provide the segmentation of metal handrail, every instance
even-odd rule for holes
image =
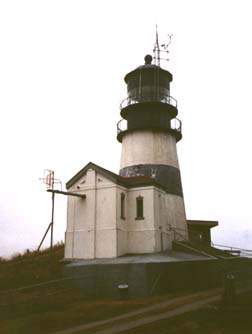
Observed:
[[[180,133],[182,133],[182,124],[181,120],[177,118],[173,118],[170,123],[170,127],[171,129],[176,131]]]
[[[127,125],[127,121],[125,119],[121,119],[117,124],[117,135],[122,132],[125,131],[127,131],[128,127]]]
[[[239,247],[226,245],[217,244],[212,242],[213,243],[211,243],[213,247],[218,248],[222,250],[227,250],[232,252],[233,251],[240,251],[242,253],[248,253],[248,254],[252,255],[252,250],[250,249],[244,249]]]
[[[171,96],[156,96],[143,94],[142,96],[133,98],[134,97],[128,97],[123,100],[120,105],[120,110],[130,105],[136,104],[144,102],[160,102],[162,103],[171,105],[177,108],[178,102],[177,104],[177,100]]]
[[[175,118],[170,121],[170,129],[176,131],[180,133],[182,133],[182,122],[177,118]],[[121,119],[117,124],[117,135],[120,134],[120,133],[128,130],[128,125],[126,120],[125,119]]]

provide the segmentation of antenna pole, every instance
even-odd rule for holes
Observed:
[[[54,178],[54,171],[50,170],[45,170],[44,173],[46,172],[47,174],[42,179],[47,186],[48,191],[52,192],[52,206],[51,217],[51,221],[41,241],[37,250],[37,252],[39,251],[49,230],[51,231],[50,242],[50,253],[52,259],[53,249],[53,240],[54,220],[54,207],[55,197],[55,193],[59,192],[61,193],[63,191],[55,190],[54,191],[54,187],[55,183],[59,183],[61,186],[61,181],[59,180]]]
[[[51,227],[51,222],[48,226],[48,227],[39,245],[37,249],[37,253],[39,251],[47,234],[49,230]]]
[[[158,31],[158,27],[156,24],[156,40],[154,45],[154,49],[153,49],[155,65],[159,66],[160,68],[160,62],[161,60],[165,60],[169,61],[168,55],[169,53],[169,49],[168,51],[169,46],[171,43],[172,34],[168,35],[168,43],[166,44],[161,44],[161,48],[160,50],[159,40]],[[167,55],[165,58],[161,58],[160,56],[161,52],[164,53],[168,54]]]
[[[158,29],[156,24],[156,45],[157,59],[157,63],[158,61],[157,65],[160,66],[160,50],[158,36]]]
[[[52,205],[51,222],[51,234],[50,249],[51,255],[52,257],[53,245],[53,235],[54,219],[54,205],[55,195],[54,190],[52,193]],[[53,191],[54,189],[54,171],[52,171],[52,189]]]

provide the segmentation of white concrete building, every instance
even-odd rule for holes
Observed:
[[[176,100],[170,96],[170,83],[172,79],[172,75],[158,66],[151,64],[152,56],[146,56],[144,65],[127,74],[125,78],[128,88],[128,96],[121,105],[122,122],[118,122],[118,141],[122,143],[121,165],[119,175],[113,173],[92,163],[88,164],[69,181],[66,186],[68,191],[86,195],[85,198],[74,197],[68,196],[68,207],[67,226],[65,244],[65,259],[87,259],[120,257],[125,254],[140,254],[160,252],[171,248],[175,233],[183,239],[188,239],[186,218],[176,145],[182,137],[181,130],[181,122],[175,118],[178,112]]]

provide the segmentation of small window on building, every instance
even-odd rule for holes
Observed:
[[[143,202],[143,198],[142,196],[138,196],[136,199],[136,219],[144,219],[144,214],[143,216],[144,211]]]
[[[125,219],[125,194],[123,193],[121,193],[120,204],[120,208],[121,216],[120,214],[121,219]]]

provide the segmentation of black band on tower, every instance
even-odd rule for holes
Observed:
[[[120,170],[119,174],[124,177],[128,177],[145,176],[150,177],[156,180],[160,185],[164,187],[167,193],[183,197],[183,193],[182,188],[180,172],[178,168],[171,166],[159,164],[146,164],[142,165],[136,165],[125,167]]]

